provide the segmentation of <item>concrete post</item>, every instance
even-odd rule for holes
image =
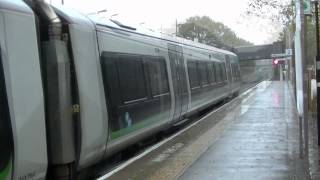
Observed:
[[[304,28],[305,18],[303,10],[303,0],[296,0],[296,21],[295,44],[295,57],[296,79],[296,88],[297,98],[296,96],[297,107],[300,119],[300,137],[302,148],[300,153],[301,157],[308,157],[308,124],[306,100],[307,98],[307,90],[306,82],[308,81],[307,77],[305,73],[305,60],[304,43],[305,38],[304,36],[305,30]]]

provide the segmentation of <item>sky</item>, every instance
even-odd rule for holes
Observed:
[[[233,30],[237,36],[253,43],[257,45],[262,44],[270,43],[276,40],[279,30],[276,25],[272,25],[269,21],[256,18],[248,18],[243,16],[247,6],[248,0],[195,0],[191,1],[183,0],[162,0],[158,1],[150,0],[64,0],[64,4],[86,14],[106,9],[108,12],[101,13],[100,16],[107,17],[114,15],[113,18],[123,22],[130,23],[130,25],[139,25],[159,31],[166,31],[173,28],[176,22],[183,23],[189,17],[197,15],[200,16],[208,16],[215,21],[221,22]],[[47,2],[51,2],[53,4],[60,4],[62,0],[46,0]]]

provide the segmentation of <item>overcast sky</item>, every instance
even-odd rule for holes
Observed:
[[[247,6],[247,0],[192,0],[188,1],[184,0],[162,0],[158,1],[148,0],[64,0],[66,6],[69,6],[82,12],[87,13],[93,12],[107,8],[107,12],[100,15],[108,17],[114,14],[119,14],[113,18],[136,24],[142,23],[145,26],[156,30],[173,28],[176,20],[180,23],[182,23],[189,17],[197,15],[201,16],[205,15],[208,16],[214,20],[221,22],[232,29],[238,36],[255,44],[261,44],[273,42],[277,36],[278,30],[275,26],[271,26],[269,21],[253,18],[249,19],[242,16]],[[54,4],[61,3],[61,0],[45,0]]]

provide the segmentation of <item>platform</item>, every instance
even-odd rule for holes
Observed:
[[[111,172],[101,177],[101,179],[146,179],[151,180],[170,179],[191,180],[195,179],[226,180],[240,179],[238,180],[280,180],[293,179],[300,180],[309,179],[309,174],[305,165],[306,163],[299,158],[299,135],[298,120],[289,84],[285,82],[274,82],[266,81],[249,90],[230,102],[215,110],[171,138],[155,146],[140,156],[135,158]]]

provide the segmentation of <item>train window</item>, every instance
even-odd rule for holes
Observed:
[[[223,61],[224,60],[224,56],[222,54],[218,53],[217,55],[217,59]]]
[[[101,58],[101,63],[105,94],[108,111],[109,125],[110,132],[109,137],[111,141],[118,138],[126,135],[143,127],[150,122],[163,118],[163,117],[157,116],[157,114],[166,112],[168,115],[171,101],[168,91],[169,93],[168,77],[164,58],[129,54],[123,54],[112,52],[103,52]],[[146,101],[152,96],[160,95],[161,94],[166,94],[166,96],[155,98],[151,101]]]
[[[200,87],[198,73],[197,67],[197,63],[194,61],[188,61],[187,65],[188,67],[188,71],[190,86],[191,88],[195,88]]]
[[[152,59],[146,61],[146,65],[148,69],[148,73],[150,78],[150,81],[152,96],[154,96],[167,93],[169,92],[168,80],[166,68],[165,61],[164,59]]]
[[[219,59],[219,54],[217,53],[215,53],[215,57],[214,55],[215,59]]]
[[[112,106],[111,105],[113,106],[120,103],[121,92],[120,92],[119,88],[118,71],[116,65],[116,63],[118,59],[118,55],[104,52],[102,55],[101,64],[102,68],[102,72],[104,85],[106,96],[106,98],[108,98],[107,102],[111,104],[108,105]]]
[[[199,72],[198,70],[200,77],[201,81],[201,85],[207,85],[208,83],[208,74],[206,66],[206,63],[204,62],[199,62],[198,64],[198,68]]]
[[[145,99],[147,96],[145,83],[145,79],[142,62],[142,59],[138,57],[134,56],[120,56],[118,62],[117,60],[117,65],[119,77],[120,89],[122,97],[122,101],[126,104],[131,102],[134,101]]]

